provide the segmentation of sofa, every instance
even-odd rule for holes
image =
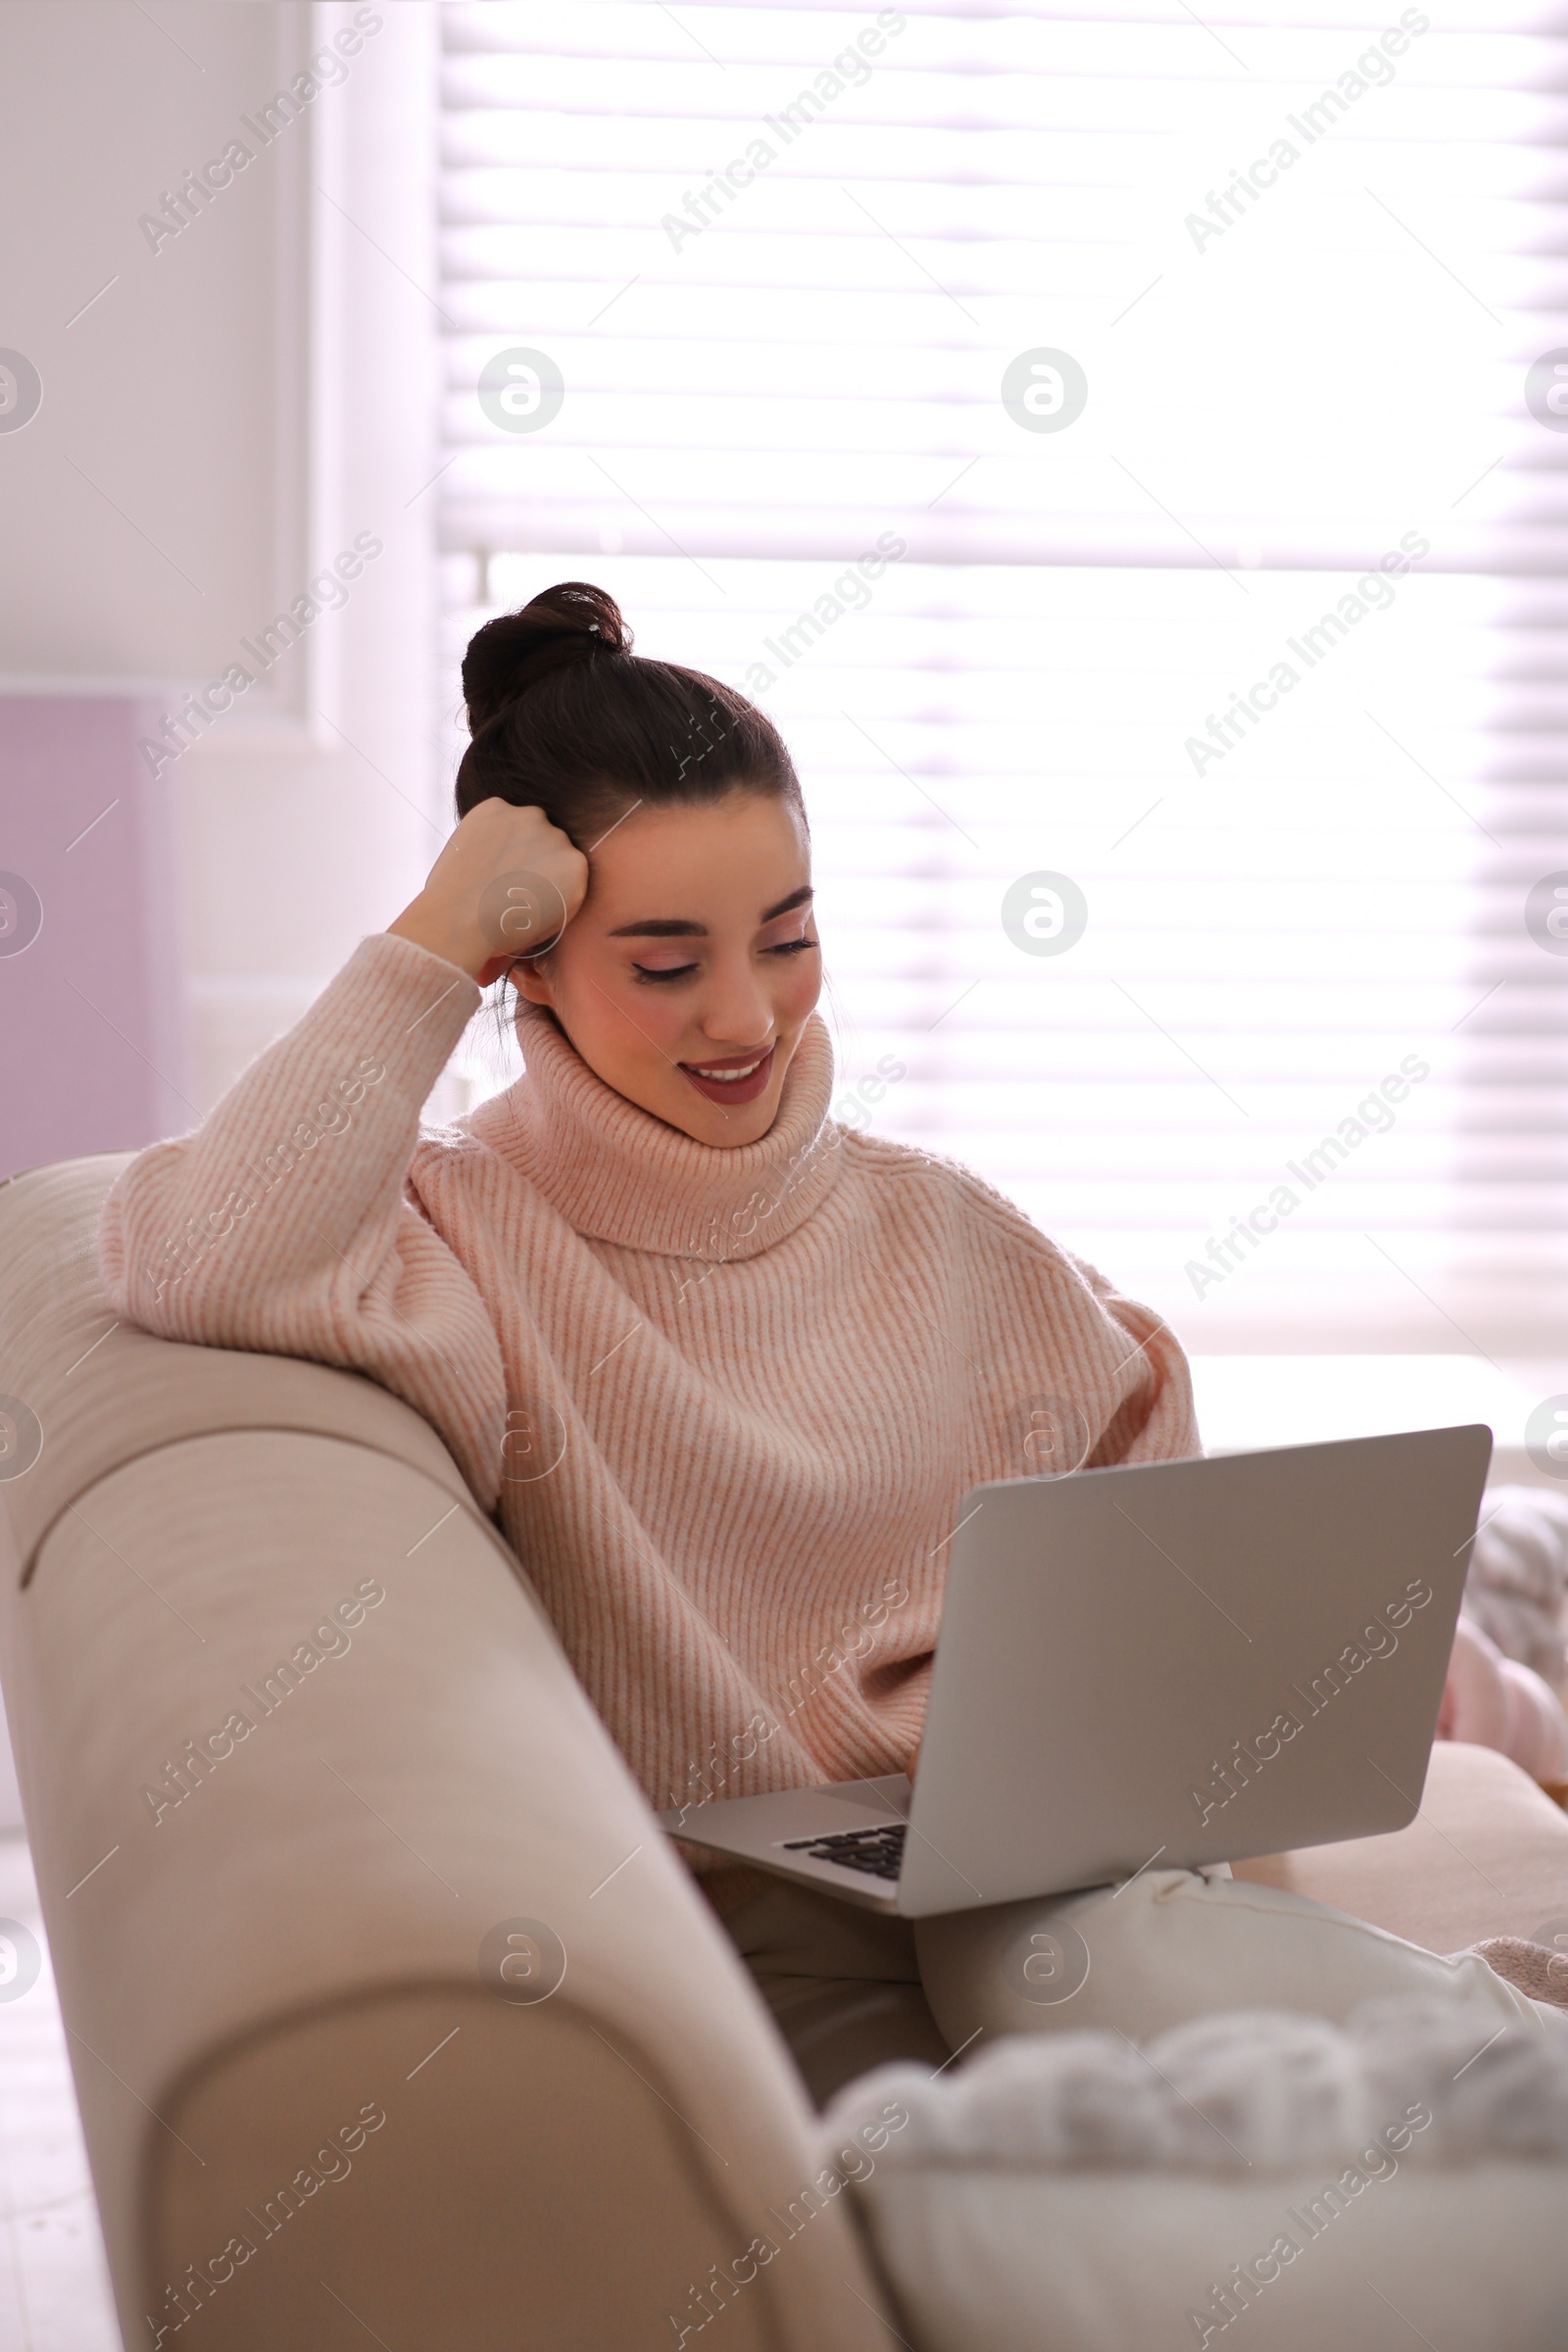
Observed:
[[[426,1423],[368,1380],[306,1363],[169,1344],[113,1323],[96,1279],[97,1216],[122,1159],[108,1155],[30,1172],[0,1186],[0,1361],[13,1439],[0,1491],[0,1670],[118,2309],[126,2345],[156,2346],[200,2313],[199,2343],[226,2352],[387,2343],[584,2352],[664,2341],[710,2275],[745,2273],[745,2250],[820,2168],[812,2111],[763,2004],[582,1693],[524,1577]],[[885,2295],[856,2225],[835,2203],[726,2308],[727,2352],[856,2352],[888,2344]]]
[[[170,1344],[115,1322],[96,1277],[97,1217],[123,1159],[109,1155],[27,1172],[0,1189],[0,1671],[121,2324],[127,2346],[172,2344],[189,2324],[212,2352],[459,2344],[467,2352],[582,2352],[693,2342],[715,2324],[725,2352],[855,2352],[965,2342],[964,2318],[910,2316],[873,2251],[903,2233],[930,2243],[930,2177],[883,2167],[874,2191],[839,2194],[872,2165],[838,2166],[765,2005],[586,1700],[523,1574],[426,1423],[367,1379],[304,1362]],[[1031,2273],[1024,2319],[972,2336],[1061,2351],[1109,2339],[1122,2352],[1181,2337],[1173,2323],[1139,2332],[1084,2282],[1085,2205],[1103,2222],[1107,2285],[1131,2230],[1194,2240],[1190,2181],[1169,2197],[1152,2175],[1100,2183],[1078,2166],[1049,2186],[1060,2226],[1027,2225],[1030,2248],[1057,2247],[1072,2276],[1054,2320],[1054,2272]],[[1242,2188],[1224,2180],[1201,2190],[1221,2249]],[[1463,1942],[1467,1894],[1457,1881],[1444,1897],[1443,1936]],[[1524,1864],[1507,1925],[1522,1934],[1539,1894]],[[1283,2295],[1249,2330],[1271,2344]],[[1512,2305],[1511,2352],[1537,2338]]]

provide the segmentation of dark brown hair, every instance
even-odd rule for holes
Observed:
[[[632,637],[613,599],[599,587],[576,581],[556,584],[519,611],[486,622],[469,641],[461,674],[471,738],[455,779],[458,816],[493,796],[516,806],[536,806],[581,849],[588,849],[638,802],[656,805],[704,803],[740,789],[778,795],[805,814],[799,782],[786,747],[771,721],[742,695],[700,672],[632,654]]]

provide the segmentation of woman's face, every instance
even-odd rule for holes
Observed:
[[[777,1112],[783,1079],[820,991],[820,959],[812,914],[808,845],[803,822],[788,803],[769,793],[736,791],[715,804],[636,808],[591,853],[588,895],[558,946],[536,965],[516,965],[512,975],[522,996],[551,1008],[578,1054],[603,1081],[637,1105],[700,1142],[724,1149],[754,1143],[767,1133]]]

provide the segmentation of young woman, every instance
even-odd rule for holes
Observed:
[[[805,810],[788,752],[762,713],[710,677],[634,656],[614,603],[599,589],[568,582],[476,633],[462,672],[472,738],[456,781],[460,823],[415,902],[358,952],[298,1027],[247,1072],[195,1135],[144,1152],[110,1200],[102,1251],[116,1309],[169,1338],[307,1356],[369,1373],[432,1421],[523,1561],[591,1697],[655,1807],[909,1768],[917,1745],[956,1503],[971,1484],[1037,1468],[1041,1431],[1073,1423],[1091,1465],[1198,1451],[1186,1362],[1169,1331],[960,1168],[835,1122]],[[708,1864],[692,1856],[820,2088],[893,2051],[940,2053],[907,1928]],[[419,1109],[490,981],[514,985],[525,1075],[451,1131],[420,1133]]]

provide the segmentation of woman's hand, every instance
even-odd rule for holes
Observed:
[[[440,854],[419,896],[387,928],[464,970],[481,986],[498,977],[521,955],[532,954],[553,943],[583,903],[590,873],[586,857],[537,808],[491,798],[468,810]]]

